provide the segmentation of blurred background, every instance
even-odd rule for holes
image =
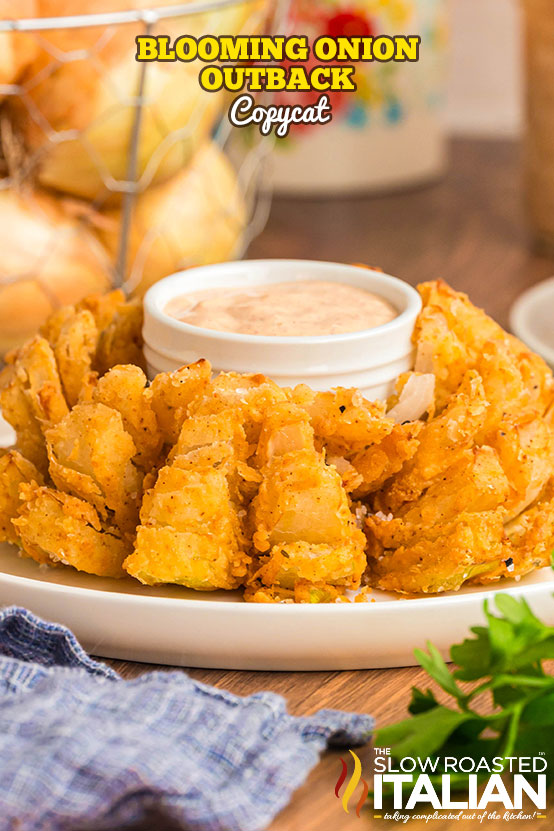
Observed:
[[[554,6],[551,0],[291,0],[209,0],[172,5],[169,0],[0,0],[0,239],[0,354],[35,332],[51,309],[116,284],[139,297],[156,280],[179,269],[240,257],[298,257],[367,263],[414,283],[442,276],[507,325],[510,307],[521,292],[554,272]],[[198,87],[198,64],[137,64],[133,57],[136,34],[256,34],[285,32],[319,35],[421,34],[421,58],[418,64],[366,64],[357,68],[358,92],[331,94],[334,116],[331,125],[293,129],[285,140],[262,139],[257,131],[231,129],[226,117],[230,96],[205,93]],[[310,103],[318,94],[282,93],[278,104]]]
[[[448,89],[445,122],[450,132],[466,136],[519,138],[524,126],[524,4],[518,0],[452,0],[450,7],[451,55],[448,77]]]

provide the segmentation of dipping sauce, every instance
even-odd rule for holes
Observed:
[[[322,281],[300,281],[273,283],[237,289],[216,288],[194,292],[173,299],[164,309],[167,314],[188,324],[213,330],[252,335],[277,336],[314,336],[340,334],[373,328],[391,321],[398,316],[397,310],[385,299],[365,290],[348,284]]]

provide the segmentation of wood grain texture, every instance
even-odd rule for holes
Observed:
[[[251,246],[250,257],[308,258],[373,264],[414,284],[429,279],[444,278],[456,288],[468,292],[474,302],[482,306],[506,327],[509,309],[515,298],[526,288],[554,273],[554,261],[532,252],[522,204],[517,145],[510,142],[484,141],[455,141],[452,146],[451,168],[444,180],[433,186],[403,194],[345,200],[275,200],[267,229]],[[379,724],[390,723],[405,715],[411,686],[424,682],[425,674],[415,668],[370,671],[298,673],[243,672],[193,669],[188,672],[195,679],[245,695],[267,688],[287,697],[291,713],[306,714],[321,708],[335,708],[372,713]],[[359,820],[353,811],[347,815],[334,795],[334,786],[340,770],[339,752],[329,752],[271,827],[271,831],[335,831],[399,827],[394,823],[373,818],[371,811]],[[477,827],[474,823],[435,821],[431,823],[410,822],[408,828],[441,831]],[[552,827],[551,818],[543,821],[502,823],[486,822],[486,828],[540,829]],[[148,665],[109,661],[127,679],[153,668]],[[371,752],[367,747],[359,753],[367,764]],[[380,636],[378,631],[368,633],[368,650],[372,639]]]

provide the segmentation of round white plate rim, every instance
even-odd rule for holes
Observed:
[[[554,625],[554,576],[549,568],[531,575],[531,583],[497,584],[488,588],[475,587],[460,594],[441,597],[397,599],[347,604],[249,604],[236,600],[222,601],[201,597],[194,599],[133,594],[68,585],[0,572],[0,606],[21,605],[46,618],[69,626],[88,651],[103,657],[170,665],[238,670],[295,671],[331,671],[414,665],[414,648],[423,647],[430,639],[446,658],[450,646],[468,635],[469,627],[480,624],[484,619],[483,600],[492,600],[498,592],[526,598],[535,612]],[[36,567],[32,561],[25,560],[22,567]],[[76,573],[75,579],[87,580],[89,576]],[[7,547],[0,551],[5,557]]]
[[[528,323],[528,317],[542,297],[550,296],[554,307],[554,276],[531,287],[520,295],[512,306],[509,317],[510,321],[510,326],[515,335],[523,341],[532,349],[543,357],[550,365],[554,367],[554,347],[549,345],[536,335]]]
[[[26,587],[41,592],[78,595],[85,594],[122,605],[161,605],[178,609],[209,608],[213,611],[255,615],[269,609],[279,609],[281,614],[311,614],[350,614],[355,612],[367,614],[382,612],[386,605],[387,612],[402,613],[408,608],[412,611],[431,606],[436,609],[446,606],[457,606],[474,603],[476,599],[489,599],[497,594],[526,595],[542,594],[550,585],[554,596],[554,578],[534,583],[527,583],[502,581],[485,587],[479,586],[466,587],[459,592],[442,595],[431,595],[413,598],[401,596],[371,603],[371,592],[368,600],[363,602],[317,603],[279,603],[271,604],[213,600],[208,597],[190,598],[177,598],[161,596],[150,596],[61,584],[54,582],[44,582],[39,577],[32,578],[0,572],[0,583]],[[547,570],[542,568],[537,574]]]

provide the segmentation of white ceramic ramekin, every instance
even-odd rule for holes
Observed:
[[[145,297],[144,350],[150,378],[162,371],[170,371],[201,358],[209,359],[215,372],[224,371],[264,373],[283,387],[304,383],[318,391],[340,386],[359,388],[368,398],[383,399],[393,391],[395,377],[413,367],[413,346],[411,340],[414,324],[421,307],[419,295],[412,287],[397,278],[366,268],[325,262],[301,260],[259,260],[232,262],[190,269],[165,278],[150,288]],[[278,282],[312,280],[346,283],[371,291],[388,300],[398,311],[398,316],[389,323],[370,329],[345,334],[293,337],[258,336],[216,331],[186,324],[164,313],[169,301],[180,295],[202,289],[248,287]]]

